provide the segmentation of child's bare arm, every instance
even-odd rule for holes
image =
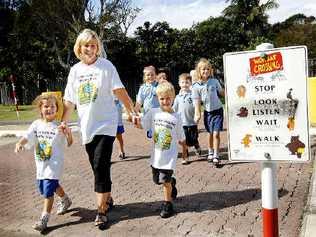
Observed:
[[[16,144],[15,146],[15,150],[13,150],[17,153],[23,150],[24,150],[25,143],[26,145],[28,141],[26,138],[22,137]]]
[[[140,113],[141,108],[141,104],[138,102],[136,102],[135,105],[134,110],[138,113]]]
[[[219,91],[219,95],[223,97],[225,96],[225,91],[226,90],[222,89]]]
[[[65,134],[67,141],[67,143],[68,147],[72,145],[73,143],[73,136],[70,128],[67,126],[65,130]]]
[[[198,101],[195,101],[195,109],[194,120],[197,124],[198,123],[201,117],[201,104],[200,100],[196,100]]]

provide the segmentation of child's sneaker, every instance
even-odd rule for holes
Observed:
[[[176,180],[173,176],[171,179],[171,184],[172,188],[171,195],[172,199],[175,200],[177,196],[178,192],[176,186]]]
[[[57,202],[57,215],[61,215],[65,213],[66,213],[66,212],[71,205],[72,203],[71,199],[70,199],[67,195],[63,201],[60,197],[59,200]]]
[[[125,153],[123,152],[124,153],[120,153],[119,158],[122,160],[126,159]]]
[[[207,160],[210,164],[211,163],[213,162],[213,158],[214,158],[213,154],[208,154]]]
[[[189,158],[182,160],[181,163],[182,165],[186,165],[190,164],[189,160],[187,159]]]
[[[42,232],[47,229],[48,218],[44,216],[45,217],[43,217],[37,222],[32,226],[34,230],[36,230],[40,232]]]
[[[162,211],[161,209],[160,216],[163,218],[167,218],[171,217],[174,213],[173,206],[171,202],[165,201],[162,206]]]
[[[98,213],[96,216],[94,223],[94,225],[98,227],[99,229],[103,230],[107,228],[108,220],[107,215],[102,213]]]
[[[217,163],[218,165],[220,161],[218,156],[214,156],[212,162],[216,165]]]

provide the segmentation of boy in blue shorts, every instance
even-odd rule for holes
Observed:
[[[198,122],[201,117],[201,102],[203,102],[204,108],[204,124],[206,129],[209,134],[208,145],[208,161],[217,164],[219,163],[220,132],[223,128],[223,106],[218,96],[224,96],[225,93],[217,79],[213,78],[213,70],[212,66],[207,59],[201,58],[198,63],[196,67],[197,78],[198,80],[193,86],[193,98],[195,102],[195,121]]]

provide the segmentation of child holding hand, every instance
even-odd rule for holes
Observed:
[[[150,162],[152,170],[154,184],[163,185],[164,199],[160,214],[161,218],[168,218],[174,214],[172,200],[176,198],[177,193],[176,184],[176,179],[172,176],[176,167],[176,162],[178,153],[177,144],[185,145],[185,137],[183,132],[181,115],[173,111],[172,106],[175,96],[175,90],[171,83],[165,82],[158,85],[157,90],[156,90],[160,107],[151,109],[145,114],[143,118],[134,117],[134,122],[138,128],[151,129],[153,130],[153,150],[151,154]]]
[[[36,177],[39,191],[44,198],[44,204],[42,214],[39,221],[32,225],[34,229],[41,232],[46,229],[52,209],[54,198],[54,193],[56,193],[59,198],[57,204],[57,215],[64,214],[69,207],[71,206],[72,202],[59,183],[63,168],[64,156],[64,147],[67,141],[69,147],[73,141],[71,130],[66,126],[62,131],[58,128],[59,124],[56,119],[58,108],[57,98],[53,95],[39,95],[34,102],[40,112],[41,118],[34,121],[28,129],[26,135],[19,140],[15,147],[15,153],[23,151],[25,144],[34,145],[34,152],[36,168]]]

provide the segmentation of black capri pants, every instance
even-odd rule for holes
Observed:
[[[96,135],[91,142],[85,145],[86,151],[89,157],[89,161],[94,174],[95,184],[95,192],[102,193],[111,192],[111,188],[112,184],[111,179],[111,158],[115,137],[104,135]]]

